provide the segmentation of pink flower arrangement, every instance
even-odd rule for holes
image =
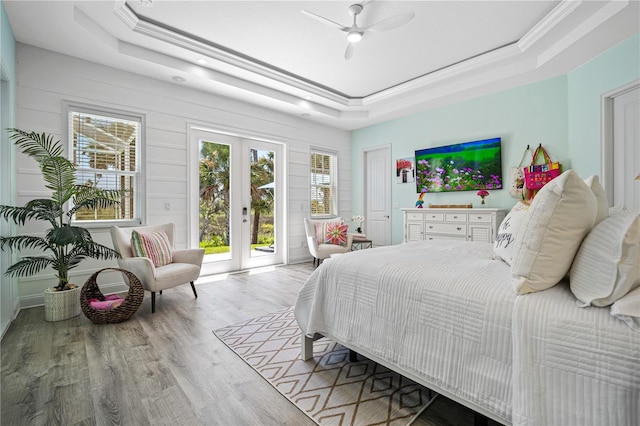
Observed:
[[[481,190],[477,192],[477,195],[481,197],[481,204],[484,205],[485,203],[485,196],[486,198],[489,194],[488,190],[482,189]]]

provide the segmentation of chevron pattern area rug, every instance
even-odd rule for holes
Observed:
[[[428,389],[361,356],[357,362],[349,362],[349,350],[325,338],[314,342],[314,358],[305,362],[300,359],[301,332],[296,322],[292,307],[278,312],[249,320],[214,331],[215,335],[273,386],[279,392],[320,425],[408,425],[436,395]]]

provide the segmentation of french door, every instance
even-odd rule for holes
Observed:
[[[191,139],[198,152],[198,206],[196,210],[198,217],[191,222],[198,224],[198,239],[200,246],[206,248],[202,276],[282,263],[284,258],[283,215],[283,148],[281,144],[244,138],[202,130],[193,130]]]

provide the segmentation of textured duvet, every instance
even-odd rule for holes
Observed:
[[[299,293],[295,309],[296,318],[304,334],[310,337],[321,334],[404,373],[441,393],[505,423],[524,424],[638,424],[640,334],[633,331],[602,308],[595,316],[577,307],[566,283],[533,295],[516,296],[511,287],[510,267],[503,262],[492,258],[492,243],[434,240],[352,252],[327,259],[309,278]],[[564,324],[572,319],[588,325],[572,327],[566,330],[578,343],[572,350],[562,347]],[[574,414],[585,404],[601,404],[608,404],[603,410],[593,409],[585,416]],[[585,351],[599,349],[598,361],[575,363],[579,357],[591,359]],[[580,340],[594,338],[600,342],[596,347],[587,344],[580,354]],[[611,370],[619,371],[616,380],[605,379]],[[548,320],[548,309],[561,315]],[[545,350],[553,348],[555,358],[550,358]],[[608,357],[621,351],[623,356]],[[581,373],[582,368],[596,371]],[[570,371],[560,376],[557,371]],[[615,361],[616,368],[607,365]],[[635,396],[635,406],[629,404]]]

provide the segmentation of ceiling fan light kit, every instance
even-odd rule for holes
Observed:
[[[363,34],[362,32],[354,31],[350,31],[347,36],[347,40],[351,43],[355,43],[359,42],[362,38]]]
[[[353,4],[348,8],[349,14],[353,15],[353,22],[351,26],[345,26],[321,16],[305,10],[300,10],[303,14],[315,19],[322,23],[333,27],[347,34],[348,45],[344,56],[347,61],[353,56],[354,48],[353,44],[361,41],[366,32],[385,31],[389,31],[407,23],[415,17],[415,13],[411,12],[387,18],[367,27],[359,27],[357,24],[357,17],[363,10],[363,5],[359,4]]]

